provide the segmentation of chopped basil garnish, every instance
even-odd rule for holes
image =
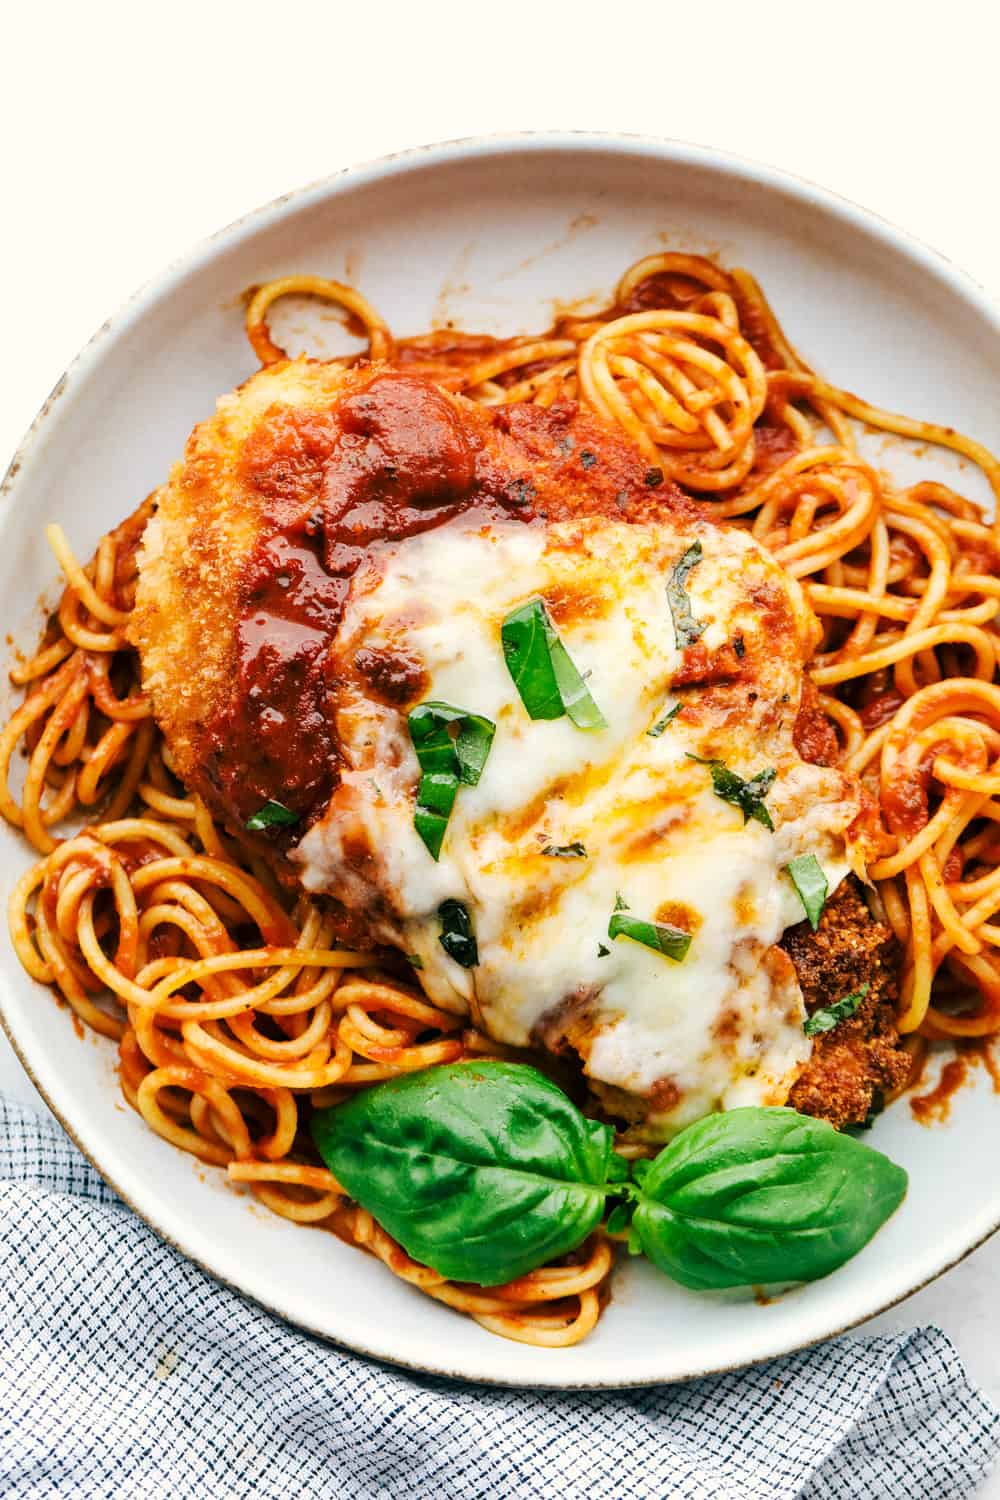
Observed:
[[[247,820],[245,825],[248,831],[256,832],[276,828],[291,827],[299,821],[299,815],[278,801],[269,800]]]
[[[542,856],[560,858],[587,858],[587,850],[581,841],[575,841],[567,845],[561,846],[549,844],[543,847],[541,851]]]
[[[559,637],[541,598],[536,598],[509,614],[503,622],[501,632],[504,657],[512,678],[530,718],[534,720],[551,720],[567,715],[578,728],[588,730],[606,728],[606,722]]]
[[[795,887],[813,931],[817,930],[828,892],[828,882],[820,864],[813,854],[805,854],[792,859],[786,867],[788,873]]]
[[[686,588],[687,576],[702,559],[703,551],[701,541],[695,541],[687,550],[674,568],[666,586],[667,597],[672,617],[677,648],[682,650],[696,642],[704,632],[705,625],[694,618]]]
[[[407,715],[410,734],[423,771],[432,772],[453,771],[462,784],[474,786],[478,783],[490,751],[496,726],[488,719],[442,702],[431,701],[419,705]],[[456,724],[457,732],[454,737],[449,732],[448,725]]]
[[[414,969],[421,970],[423,967],[422,959],[417,954],[409,953],[404,955],[407,961]]]
[[[686,956],[691,944],[691,933],[667,924],[661,924],[634,918],[618,905],[609,920],[608,935],[611,940],[624,936],[678,962]]]
[[[602,957],[609,956],[611,951],[609,947],[603,943],[598,943],[598,957]]]
[[[591,450],[583,449],[580,453],[580,457],[581,465],[586,469],[590,469],[596,464],[597,460],[596,456]]]
[[[659,737],[678,714],[683,706],[682,702],[675,702],[650,729],[646,731],[648,737]]]
[[[494,738],[495,726],[490,720],[440,702],[426,702],[413,709],[408,716],[410,736],[422,771],[414,817],[414,826],[434,859],[439,858],[445,832],[460,784],[474,786],[478,783]],[[454,736],[449,732],[452,725],[458,730]]]
[[[736,806],[743,812],[745,825],[752,817],[770,831],[774,832],[774,825],[764,801],[776,778],[777,771],[772,768],[759,772],[748,781],[727,767],[721,760],[707,759],[688,753],[687,758],[710,768],[715,796]]]
[[[449,898],[441,903],[438,909],[438,915],[441,921],[440,944],[451,958],[465,969],[478,965],[478,950],[470,916],[468,910],[462,902]]]
[[[869,992],[870,985],[866,982],[857,990],[831,1005],[813,1012],[804,1022],[803,1031],[809,1037],[832,1030],[842,1021],[854,1015]]]

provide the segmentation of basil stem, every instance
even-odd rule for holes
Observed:
[[[567,715],[578,728],[589,730],[605,728],[607,724],[557,633],[542,599],[538,597],[510,613],[502,622],[501,637],[505,662],[529,717],[534,720],[552,720]]]
[[[434,859],[438,861],[448,822],[460,784],[474,786],[478,783],[490,751],[496,726],[486,718],[441,702],[428,701],[415,707],[408,715],[409,732],[422,773],[414,816],[414,826]],[[450,731],[453,726],[458,730],[453,736]]]
[[[248,831],[257,832],[273,828],[291,827],[299,822],[299,815],[278,801],[268,799],[246,822],[245,826]]]
[[[690,601],[686,588],[686,580],[693,568],[701,562],[703,555],[701,541],[695,541],[687,550],[674,568],[666,586],[667,597],[672,617],[677,648],[682,650],[699,640],[706,626],[694,618],[691,609]]]
[[[840,1022],[852,1016],[858,1009],[869,992],[870,984],[866,982],[857,990],[831,1005],[815,1011],[807,1018],[803,1025],[804,1034],[810,1037],[833,1030]]]
[[[715,796],[736,806],[742,811],[745,825],[752,817],[773,833],[774,825],[764,801],[776,778],[777,772],[773,767],[757,773],[753,778],[746,780],[717,759],[706,759],[687,752],[688,759],[709,767]]]
[[[690,947],[692,939],[691,934],[674,926],[637,919],[621,911],[615,911],[609,920],[608,935],[611,939],[624,936],[678,962],[684,959]]]
[[[821,866],[815,856],[810,853],[793,858],[785,868],[795,887],[813,931],[817,931],[828,893],[828,882]]]
[[[465,968],[475,967],[479,963],[478,949],[470,915],[466,906],[458,900],[447,899],[438,906],[438,914],[441,924],[439,941],[443,949],[456,963]]]

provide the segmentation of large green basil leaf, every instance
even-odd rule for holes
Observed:
[[[490,1286],[509,1281],[578,1246],[600,1222],[604,1209],[612,1140],[610,1127],[587,1120],[558,1088],[530,1066],[489,1060],[431,1068],[364,1090],[346,1103],[313,1115],[312,1134],[323,1159],[340,1183],[415,1259],[449,1278]]]
[[[831,1272],[857,1253],[901,1203],[907,1187],[907,1174],[885,1156],[822,1122],[784,1108],[743,1108],[708,1117],[685,1129],[657,1158],[637,1189],[633,1225],[642,1250],[663,1272],[689,1288],[700,1290],[815,1279]]]

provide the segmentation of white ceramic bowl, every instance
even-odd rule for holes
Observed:
[[[344,173],[280,200],[217,235],[136,297],[102,329],[49,398],[8,475],[0,524],[1,625],[29,649],[39,628],[39,596],[55,597],[55,568],[41,532],[47,519],[59,520],[82,556],[164,476],[195,422],[255,366],[242,332],[239,292],[269,277],[304,270],[355,282],[402,334],[451,318],[466,327],[504,334],[546,327],[558,298],[602,297],[634,258],[665,247],[707,252],[754,269],[796,345],[833,380],[889,407],[958,426],[1000,450],[1000,322],[984,294],[952,267],[890,226],[813,186],[706,149],[638,139],[545,135],[455,143],[409,153]],[[158,1140],[120,1100],[111,1045],[75,1036],[68,1013],[26,977],[3,939],[0,972],[4,1021],[19,1055],[55,1113],[109,1182],[158,1232],[210,1272],[297,1324],[357,1350],[424,1370],[516,1385],[598,1387],[671,1380],[760,1360],[833,1334],[902,1298],[960,1258],[1000,1224],[1000,1182],[995,1165],[1000,1109],[983,1076],[959,1095],[949,1124],[929,1129],[914,1123],[904,1101],[879,1120],[871,1139],[909,1169],[912,1187],[901,1210],[864,1252],[838,1273],[769,1305],[689,1294],[639,1262],[617,1271],[612,1304],[592,1337],[572,1349],[547,1351],[501,1340],[405,1286],[376,1262],[334,1239],[275,1218],[229,1187],[223,1176]],[[289,339],[336,352],[339,327],[300,306],[284,316]],[[6,893],[29,857],[16,833],[0,829],[0,864]],[[916,465],[897,446],[884,459],[897,470],[955,477],[955,463],[930,453]],[[981,494],[969,472],[958,483]]]

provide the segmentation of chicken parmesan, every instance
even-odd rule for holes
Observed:
[[[977,465],[1000,498],[1000,464],[971,438],[878,409],[817,376],[793,349],[751,273],[671,251],[631,266],[604,312],[508,340],[444,329],[398,339],[357,290],[311,276],[282,278],[248,293],[245,328],[261,367],[205,415],[165,482],[81,564],[59,526],[47,528],[66,586],[35,654],[11,670],[27,694],[0,737],[0,809],[39,853],[10,897],[10,933],[27,973],[58,991],[79,1022],[116,1041],[123,1095],[156,1134],[227,1173],[278,1215],[333,1230],[418,1288],[501,1335],[551,1347],[583,1339],[606,1305],[615,1243],[624,1239],[693,1291],[827,1275],[860,1249],[903,1199],[906,1173],[856,1139],[912,1083],[931,1048],[1000,1032],[996,755],[1000,734],[995,531],[970,500],[938,483],[899,487],[858,452],[857,423],[955,450]],[[323,299],[366,331],[364,354],[335,360],[289,357],[270,333],[269,309],[289,293]],[[684,1196],[734,1158],[749,1168],[739,1194],[691,1216]]]
[[[352,373],[298,360],[262,370],[197,430],[145,533],[131,630],[155,712],[179,772],[221,816],[249,825],[268,804],[284,811],[258,840],[308,892],[335,902],[341,934],[355,945],[391,945],[408,954],[432,1003],[466,1017],[495,1042],[573,1057],[603,1107],[654,1139],[721,1107],[784,1102],[812,1056],[801,987],[781,936],[803,918],[802,898],[790,873],[808,861],[830,893],[866,866],[860,787],[840,770],[805,760],[796,747],[805,666],[821,633],[798,585],[748,533],[716,523],[602,425],[572,406],[483,409],[416,376],[371,366]],[[490,746],[475,786],[460,785],[440,841],[430,848],[420,815],[423,780],[412,714],[438,704],[450,713],[439,752],[450,755],[464,717],[489,724]],[[591,721],[537,705],[513,676],[505,624],[521,614],[557,641],[593,705]],[[447,914],[466,931],[474,963],[448,941]],[[864,1119],[877,1079],[857,1089],[850,1113]],[[525,671],[544,671],[552,656],[541,635]],[[655,946],[662,932],[675,933],[673,952]]]

